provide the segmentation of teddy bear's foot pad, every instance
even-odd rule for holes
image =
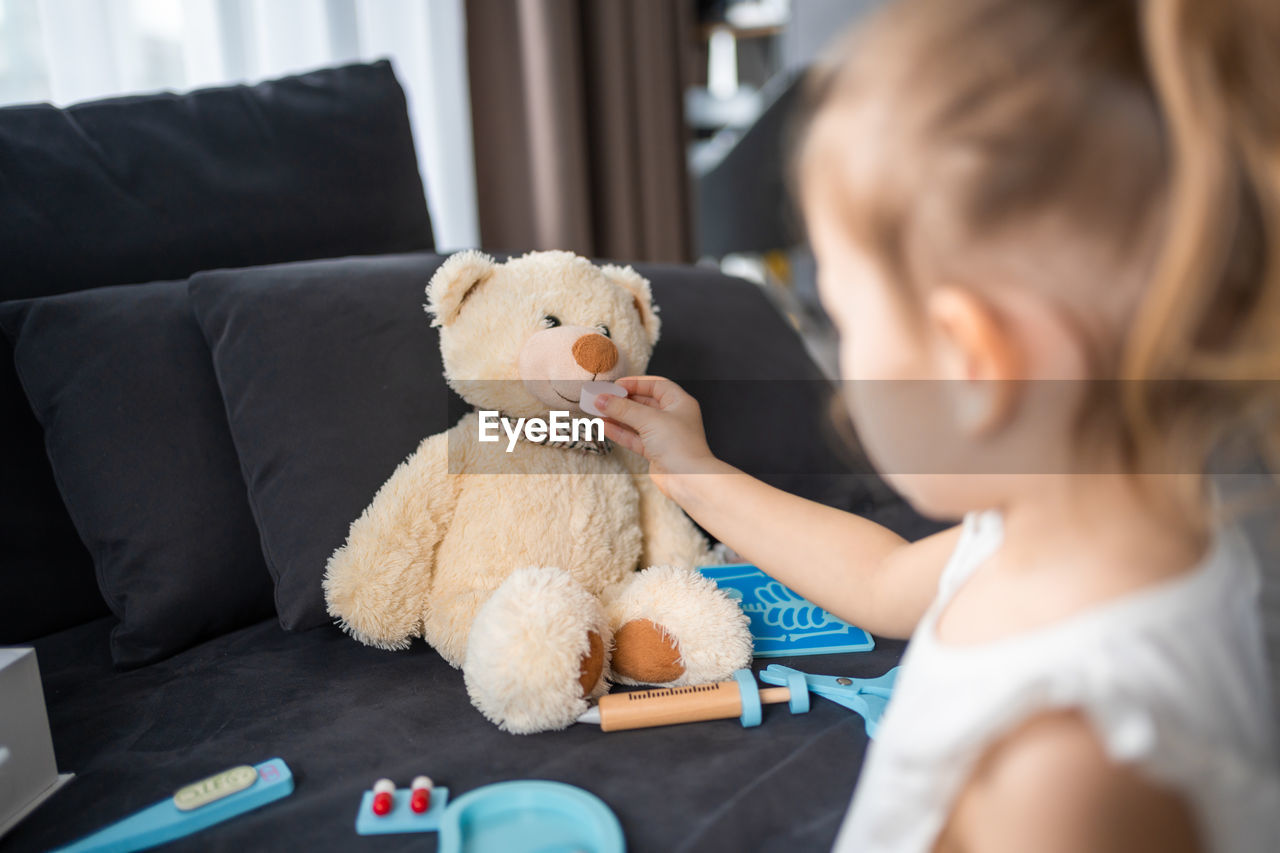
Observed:
[[[615,646],[611,663],[614,673],[641,683],[661,684],[673,681],[681,677],[685,672],[678,644],[674,638],[661,626],[648,619],[634,619],[623,624],[617,631],[614,638]]]
[[[599,633],[592,631],[588,633],[589,648],[588,652],[582,656],[580,665],[579,682],[582,688],[582,694],[584,698],[589,697],[598,683],[603,672],[605,659],[603,642]]]

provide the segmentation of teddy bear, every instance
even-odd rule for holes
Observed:
[[[517,427],[567,413],[586,422],[579,404],[582,383],[644,373],[661,327],[648,281],[630,267],[596,264],[566,251],[533,252],[501,263],[473,249],[449,256],[428,283],[426,308],[438,329],[445,379],[473,410],[448,430],[426,438],[381,487],[327,564],[323,582],[328,611],[354,639],[383,649],[404,649],[420,635],[462,674],[472,703],[506,732],[529,733],[568,727],[613,683],[673,686],[724,680],[752,658],[748,620],[736,603],[694,568],[713,560],[706,539],[690,519],[652,484],[643,458],[594,434]],[[497,417],[505,430],[494,441]]]

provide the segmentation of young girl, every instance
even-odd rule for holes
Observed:
[[[1253,424],[1276,432],[1280,361],[1280,9],[1274,0],[903,0],[891,5],[814,81],[816,104],[797,157],[800,198],[819,264],[821,297],[839,330],[850,411],[871,459],[900,492],[927,515],[965,518],[961,526],[912,544],[870,522],[781,493],[719,461],[707,449],[697,403],[670,381],[651,377],[623,380],[633,398],[600,397],[611,439],[647,457],[654,482],[710,532],[815,603],[882,636],[911,638],[898,683],[835,846],[841,851],[1259,851],[1280,849],[1280,792],[1251,557],[1204,477],[1210,447]]]

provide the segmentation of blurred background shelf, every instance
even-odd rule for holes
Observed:
[[[763,288],[804,339],[815,359],[832,376],[836,375],[835,336],[817,298],[815,268],[791,194],[787,172],[797,109],[801,105],[804,73],[839,34],[884,0],[699,0],[695,50],[697,77],[685,94],[685,118],[690,130],[688,161],[692,187],[695,254],[701,263],[716,265],[724,271],[753,281]]]

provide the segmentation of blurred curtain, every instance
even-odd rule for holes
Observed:
[[[0,85],[10,99],[54,101],[59,104],[131,92],[171,88],[185,89],[279,76],[333,64],[389,57],[405,90],[419,162],[438,245],[445,249],[477,245],[478,235],[465,50],[463,0],[0,0],[0,51],[0,76],[13,75],[15,85]]]
[[[466,4],[468,56],[480,234],[484,246],[500,250],[565,248],[590,256],[631,260],[678,262],[691,260],[690,211],[683,101],[693,21],[693,5],[685,0],[469,0]]]

